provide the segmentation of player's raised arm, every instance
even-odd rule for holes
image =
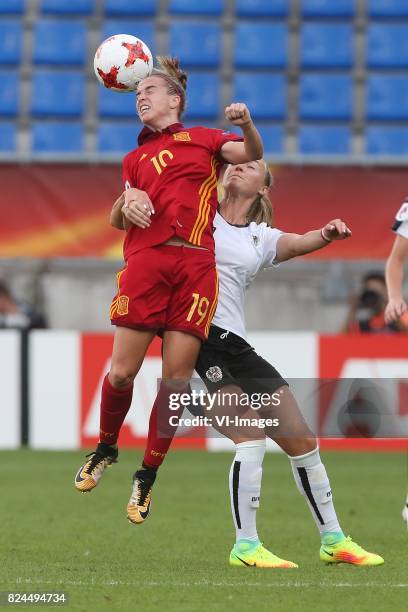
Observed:
[[[326,224],[323,228],[310,231],[302,235],[290,233],[285,233],[278,239],[275,262],[280,262],[321,249],[334,240],[344,240],[352,235],[351,231],[341,219],[335,219]]]
[[[243,142],[228,142],[223,145],[221,149],[221,153],[224,159],[232,164],[245,163],[263,158],[263,145],[261,137],[253,122],[249,111],[246,105],[242,103],[234,103],[225,108],[225,116],[232,124],[240,127],[244,138]]]
[[[403,315],[407,309],[407,305],[402,295],[402,289],[404,270],[404,263],[408,258],[408,239],[401,235],[397,235],[393,247],[386,264],[385,275],[389,301],[385,310],[385,321],[389,323],[396,320]]]

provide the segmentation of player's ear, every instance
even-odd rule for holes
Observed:
[[[267,193],[268,189],[268,187],[267,186],[263,186],[262,188],[258,190],[258,195],[263,196]]]
[[[180,104],[181,100],[180,96],[176,95],[172,95],[170,98],[170,100],[169,104],[171,109],[173,109],[177,108]]]

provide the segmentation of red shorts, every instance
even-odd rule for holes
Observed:
[[[125,268],[118,275],[118,292],[111,304],[110,315],[112,324],[138,329],[163,330],[174,330],[188,332],[206,341],[217,303],[218,291],[218,280],[215,263],[214,255],[207,250],[175,245],[159,245],[141,250],[130,257]]]

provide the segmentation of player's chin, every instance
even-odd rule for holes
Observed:
[[[138,112],[139,118],[142,123],[147,123],[153,119],[153,113],[150,111],[146,111],[142,113],[140,112]]]

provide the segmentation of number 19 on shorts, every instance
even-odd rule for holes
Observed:
[[[198,317],[195,323],[197,326],[201,325],[205,318],[208,312],[209,305],[209,301],[207,297],[201,297],[197,292],[192,294],[193,301],[188,315],[186,319],[188,322],[192,321],[194,315]]]

